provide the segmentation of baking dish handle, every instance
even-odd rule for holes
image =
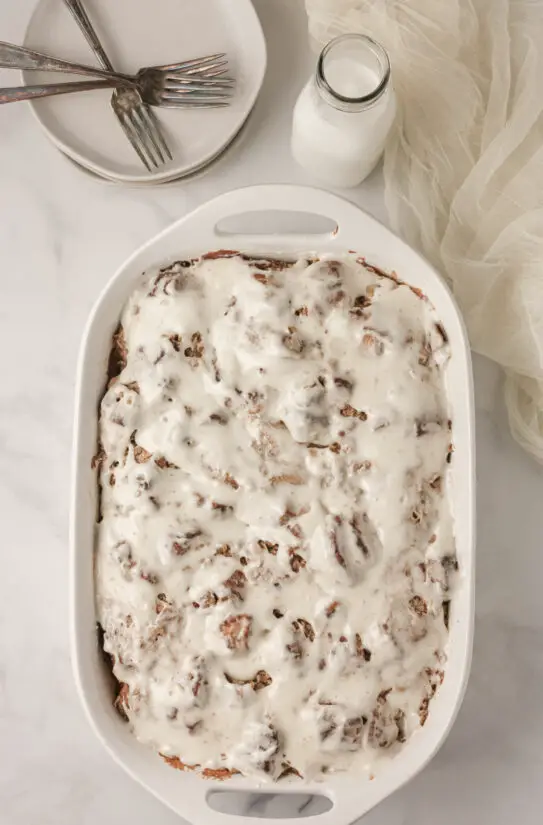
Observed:
[[[334,225],[332,231],[320,234],[292,234],[288,236],[303,248],[305,240],[313,244],[318,239],[326,238],[327,242],[341,240],[343,247],[347,241],[347,236],[354,237],[360,226],[361,209],[343,198],[323,190],[305,186],[282,184],[263,184],[226,192],[198,208],[187,218],[197,226],[206,228],[206,235],[211,231],[217,240],[224,245],[226,239],[235,248],[237,233],[230,233],[226,236],[218,230],[218,224],[228,218],[261,212],[301,213],[329,219]],[[259,240],[265,240],[268,244],[275,233],[251,234],[251,240],[257,245]],[[239,232],[239,236],[246,242],[248,234]]]
[[[261,815],[257,816],[248,815],[238,812],[234,813],[222,812],[211,807],[208,799],[215,793],[231,793],[228,791],[208,790],[202,794],[198,793],[191,797],[191,810],[185,814],[192,822],[210,825],[232,825],[235,816],[238,825],[267,825],[272,819],[282,825],[302,825],[306,823],[310,825],[350,825],[361,816],[361,807],[360,792],[353,794],[346,792],[337,795],[332,791],[323,787],[322,790],[307,792],[308,799],[317,795],[327,798],[333,804],[328,811],[307,815],[301,812],[308,802],[303,803],[298,817],[282,817]],[[252,798],[263,795],[272,796],[279,796],[303,793],[303,789],[291,792],[263,791],[261,795],[253,790],[247,790],[247,796]]]

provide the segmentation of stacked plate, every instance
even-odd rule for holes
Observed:
[[[225,51],[229,60],[229,74],[236,78],[236,91],[230,106],[216,109],[186,110],[155,109],[173,155],[173,160],[151,173],[145,170],[123,133],[110,105],[111,90],[101,90],[34,101],[30,104],[40,124],[56,147],[82,167],[104,179],[120,183],[157,185],[192,176],[206,167],[231,145],[251,113],[262,84],[266,67],[266,45],[260,23],[250,0],[114,0],[85,0],[85,6],[115,67],[121,72],[134,73],[143,66],[159,65]],[[26,46],[67,60],[94,65],[95,58],[63,0],[39,0],[28,26],[25,38]],[[40,72],[23,72],[24,83],[52,82],[52,75]],[[77,78],[55,74],[53,80],[73,80]]]

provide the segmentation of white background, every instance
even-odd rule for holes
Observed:
[[[176,825],[180,820],[125,775],[109,758],[88,727],[74,690],[68,653],[67,600],[68,581],[67,519],[74,370],[83,323],[96,296],[111,274],[135,247],[175,219],[216,193],[255,182],[310,182],[291,160],[288,146],[290,114],[295,97],[311,69],[302,0],[255,0],[269,45],[269,69],[262,94],[242,141],[208,175],[189,183],[148,190],[118,188],[92,180],[63,159],[42,135],[26,105],[4,106],[0,116],[0,825]],[[499,373],[492,365],[476,357],[478,501],[477,619],[474,664],[465,703],[447,743],[423,774],[368,815],[364,825],[455,825],[459,823],[541,825],[543,810],[543,472],[511,441],[504,414]],[[34,0],[0,0],[0,39],[20,42]],[[385,219],[379,174],[348,195],[381,219]],[[17,75],[0,72],[2,84],[19,83]]]

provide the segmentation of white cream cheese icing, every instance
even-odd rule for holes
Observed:
[[[226,255],[179,263],[148,277],[129,299],[117,334],[110,367],[115,376],[101,401],[100,452],[101,517],[97,532],[96,589],[98,618],[121,690],[117,703],[139,739],[173,761],[205,772],[234,771],[268,780],[298,773],[308,780],[333,771],[360,773],[380,757],[393,755],[427,717],[429,701],[443,678],[451,579],[456,568],[453,521],[447,491],[447,466],[452,450],[446,391],[447,335],[430,304],[418,292],[352,257],[298,261],[290,266]]]

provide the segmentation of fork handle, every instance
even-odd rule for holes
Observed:
[[[95,67],[91,67],[81,64],[68,62],[27,48],[0,41],[0,68],[8,68],[24,70],[59,71],[87,76],[115,79],[119,84],[136,85],[136,81],[131,79],[127,76]]]
[[[104,69],[110,72],[114,72],[114,68],[105,51],[91,22],[83,5],[81,0],[64,0],[65,4],[71,12],[80,27],[93,51]]]
[[[117,81],[113,80],[103,79],[104,80],[85,81],[51,84],[45,84],[15,87],[0,88],[0,105],[8,103],[37,99],[57,95],[101,89],[116,87]]]

